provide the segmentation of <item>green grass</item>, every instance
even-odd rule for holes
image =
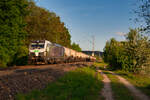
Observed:
[[[112,90],[114,98],[114,100],[136,100],[129,90],[121,83],[119,82],[118,78],[114,75],[113,75],[106,71],[103,72],[108,76],[111,81]]]
[[[127,80],[138,88],[143,92],[149,96],[150,98],[150,76],[145,75],[135,74],[127,72],[121,71],[114,71],[117,73],[127,79]]]
[[[107,64],[102,61],[103,62],[95,62],[93,65],[93,67],[100,69],[103,69],[101,70],[105,69],[105,67],[109,64]]]
[[[37,90],[30,92],[32,93],[24,94],[19,94],[16,96],[16,100],[97,100],[99,97],[99,93],[101,90],[103,86],[102,81],[101,83],[102,77],[101,78],[100,74],[96,74],[96,73],[93,69],[89,68],[80,68],[78,69],[70,72],[65,75],[57,81],[50,84],[44,89],[42,90]]]

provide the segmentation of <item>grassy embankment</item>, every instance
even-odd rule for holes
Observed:
[[[108,65],[109,64],[107,64],[102,61],[103,62],[95,62],[93,65],[94,67],[100,69],[104,70]]]
[[[73,71],[72,71],[63,76],[62,78],[58,79],[59,80],[48,85],[45,89],[41,90],[32,91],[31,93],[25,94],[19,94],[16,96],[16,100],[97,100],[99,97],[99,93],[103,86],[102,81],[101,83],[102,77],[101,78],[100,74],[96,74],[96,73],[93,69],[89,68],[80,68]]]

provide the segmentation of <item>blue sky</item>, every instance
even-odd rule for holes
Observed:
[[[125,39],[124,38],[121,33],[126,33],[128,32],[130,27],[135,29],[135,24],[132,20],[128,20],[134,17],[135,14],[131,13],[134,8],[133,4],[137,1],[135,0],[38,0],[37,5],[47,9],[54,12],[59,16],[61,17],[61,19],[65,24],[69,30],[70,33],[72,37],[72,41],[78,43],[82,49],[83,50],[92,50],[92,43],[89,41],[92,41],[92,36],[95,36],[95,50],[98,50],[103,51],[106,41],[113,37],[120,41]]]

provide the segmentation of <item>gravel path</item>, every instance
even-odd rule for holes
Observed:
[[[115,100],[113,98],[111,86],[111,82],[107,76],[108,75],[104,74],[101,70],[98,70],[99,74],[100,72],[101,74],[102,75],[104,79],[103,78],[104,88],[102,90],[102,95],[105,99],[106,100]]]
[[[110,73],[117,76],[117,77],[120,81],[122,83],[130,90],[137,99],[142,100],[150,100],[150,98],[147,97],[149,96],[147,96],[141,92],[141,91],[136,88],[134,87],[136,86],[134,86],[125,79],[122,77],[110,71],[109,70]]]

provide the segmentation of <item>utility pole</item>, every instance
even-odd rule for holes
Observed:
[[[95,46],[95,38],[96,37],[92,36],[92,46],[93,44],[92,52],[92,56],[96,55],[94,54]]]
[[[88,40],[90,44],[91,42],[92,46],[92,56],[96,55],[94,54],[95,46],[95,37],[96,36],[92,35],[92,41]]]

